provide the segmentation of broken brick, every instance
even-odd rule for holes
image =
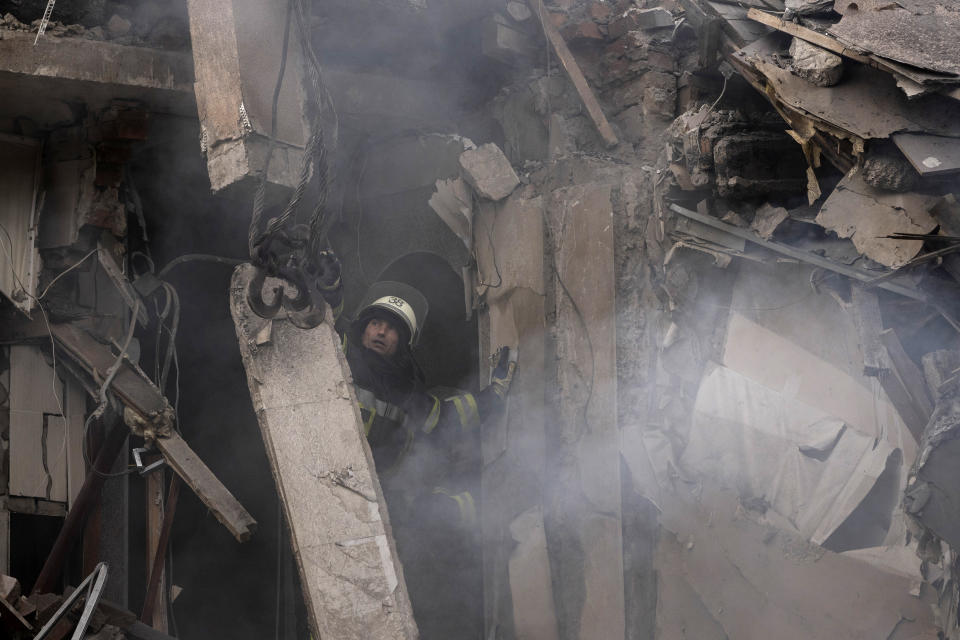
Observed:
[[[632,143],[639,142],[645,135],[643,110],[641,106],[635,105],[625,110],[616,116],[615,121],[621,131],[623,138]]]
[[[561,32],[564,38],[568,42],[574,42],[586,40],[605,40],[604,36],[595,22],[587,20],[582,22],[573,24],[568,24]]]
[[[121,164],[98,162],[96,168],[95,185],[99,187],[115,187],[119,186],[122,180],[123,170]]]
[[[671,73],[675,70],[675,62],[674,58],[670,53],[651,49],[648,48],[646,58],[649,69],[653,70]]]
[[[593,2],[589,8],[589,14],[593,20],[606,24],[609,20],[612,14],[612,11],[608,4],[601,2]]]
[[[674,75],[655,71],[651,71],[643,75],[645,86],[642,101],[645,115],[657,115],[672,120],[676,114],[677,91],[677,81]]]

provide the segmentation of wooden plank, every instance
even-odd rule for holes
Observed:
[[[867,56],[858,53],[846,47],[833,38],[792,22],[787,22],[775,15],[752,8],[746,13],[749,18],[778,30],[816,45],[835,53],[870,66],[879,67],[877,63]]]
[[[146,530],[146,566],[151,568],[147,577],[145,602],[142,618],[143,622],[162,632],[168,632],[166,585],[166,580],[163,562],[164,553],[158,553],[164,526],[163,480],[165,475],[161,469],[145,475]],[[179,481],[175,475],[172,481],[179,487]]]
[[[177,433],[170,436],[157,438],[156,444],[168,463],[197,494],[200,499],[240,542],[247,540],[256,528],[256,522]],[[110,390],[128,407],[146,420],[170,410],[169,405],[160,391],[137,366],[125,360],[115,375]],[[103,380],[116,360],[116,356],[107,345],[102,344],[80,328],[69,324],[52,324],[50,329],[59,344],[71,358],[96,380]]]
[[[543,4],[542,0],[527,0],[533,13],[537,15],[544,32],[567,73],[599,134],[608,148],[616,147],[619,142],[574,57],[560,33],[548,18],[548,13]]]
[[[822,257],[778,242],[763,240],[753,232],[730,225],[711,217],[689,210],[672,203],[669,208],[676,213],[730,233],[743,238],[770,250],[793,258],[840,274],[865,284],[869,284],[877,277],[874,273],[847,266]],[[903,296],[923,302],[928,302],[925,293],[887,281],[877,283],[877,286]]]
[[[60,380],[55,379],[52,367],[48,365],[40,348],[32,345],[13,345],[10,349],[10,389],[9,406],[12,411],[31,411],[42,413],[59,414],[63,401],[63,388]]]
[[[84,330],[69,324],[51,324],[50,329],[60,345],[89,373],[98,381],[104,380],[107,372],[116,360],[116,356],[107,345],[100,343]],[[167,407],[167,403],[163,395],[139,368],[125,360],[112,381],[111,391],[117,395],[123,403],[143,416],[147,417],[163,412]]]
[[[249,539],[256,529],[256,522],[189,446],[178,433],[174,433],[167,437],[156,438],[155,446],[163,455],[170,467],[186,482],[218,520],[231,532],[238,541],[243,542]]]
[[[167,592],[165,586],[164,568],[167,549],[178,499],[181,481],[175,474],[171,479],[165,507],[162,516],[161,526],[156,536],[156,540],[150,542],[154,545],[153,556],[148,556],[147,565],[150,569],[147,584],[145,602],[141,617],[142,622],[150,622],[153,628],[166,633],[167,629]],[[152,473],[161,480],[157,482],[160,494],[162,495],[162,473]]]
[[[42,499],[26,497],[10,496],[7,501],[7,510],[13,513],[18,513],[32,515],[41,515],[55,517],[64,517],[67,513],[66,505],[62,502],[55,502]]]
[[[0,597],[0,625],[9,633],[16,636],[17,632],[29,632],[33,631],[33,627],[17,610],[14,605],[8,602],[4,599]]]
[[[388,514],[370,450],[365,440],[356,399],[338,337],[332,326],[332,314],[327,310],[328,321],[311,330],[298,329],[286,320],[274,320],[269,343],[257,344],[254,339],[265,323],[248,308],[245,291],[253,275],[252,265],[241,265],[233,274],[230,303],[252,401],[287,522],[313,637],[343,640],[414,640],[418,634],[392,535]]]

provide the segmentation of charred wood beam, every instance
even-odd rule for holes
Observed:
[[[247,541],[256,529],[256,522],[252,517],[188,445],[179,434],[172,432],[168,435],[163,433],[146,434],[155,438],[154,443],[169,465],[197,495],[200,499],[240,542]],[[139,367],[125,360],[113,379],[110,390],[143,424],[149,426],[160,416],[171,410],[166,398]],[[82,329],[69,324],[50,324],[50,331],[57,344],[58,353],[65,353],[84,374],[95,382],[104,380],[107,372],[117,359],[108,345],[102,344]],[[47,329],[42,321],[35,320],[17,323],[0,331],[0,342],[12,342],[47,337]],[[87,391],[98,388],[97,384],[86,384]]]
[[[861,63],[876,67],[881,68],[868,57],[857,53],[841,44],[835,39],[795,23],[784,21],[779,17],[759,10],[755,8],[750,8],[747,15],[750,19],[821,47],[830,51]]]
[[[562,36],[548,17],[548,13],[543,4],[542,0],[527,0],[532,11],[538,18],[548,42],[561,62],[599,134],[608,148],[617,146],[619,141],[603,112],[594,94],[590,88],[580,68]]]
[[[245,542],[256,531],[257,523],[188,445],[179,434],[173,433],[168,437],[160,437],[156,439],[155,444],[170,466],[196,494],[212,513],[234,536],[238,541]]]

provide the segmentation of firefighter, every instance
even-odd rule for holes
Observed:
[[[351,323],[341,317],[343,303],[339,263],[329,252],[322,257],[320,285],[337,318],[344,350],[352,375],[364,428],[383,487],[422,638],[476,637],[482,628],[482,586],[475,496],[479,485],[479,426],[503,406],[517,365],[509,347],[497,351],[490,385],[476,394],[450,387],[429,387],[413,353],[429,310],[426,298],[412,286],[396,282],[377,282],[366,292]]]
[[[319,285],[334,311],[345,354],[350,367],[367,437],[381,473],[394,467],[417,438],[438,431],[445,435],[457,430],[462,432],[472,430],[502,405],[511,384],[516,365],[509,348],[501,348],[494,357],[496,362],[490,385],[476,395],[444,386],[427,390],[424,376],[413,354],[428,312],[428,302],[418,290],[404,283],[384,281],[373,285],[361,301],[355,321],[346,323],[342,317],[343,301],[339,262],[330,251],[321,255]]]

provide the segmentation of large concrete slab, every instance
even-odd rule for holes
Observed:
[[[235,271],[231,286],[231,307],[251,395],[290,533],[313,636],[325,640],[416,640],[418,633],[391,531],[387,510],[369,447],[363,435],[359,411],[338,337],[332,327],[332,320],[308,331],[295,328],[288,320],[265,320],[252,313],[246,303],[245,292],[254,268],[244,264]]]
[[[568,186],[553,190],[548,208],[555,263],[556,348],[558,396],[556,433],[551,434],[558,446],[557,482],[564,488],[563,495],[554,495],[546,537],[554,544],[569,545],[580,552],[563,552],[552,556],[562,582],[561,637],[583,639],[625,637],[625,611],[621,519],[620,438],[617,421],[617,392],[613,210],[612,185],[600,182]]]
[[[263,169],[267,142],[272,132],[273,97],[281,65],[286,14],[282,3],[266,3],[253,0],[188,0],[193,59],[196,78],[195,90],[212,189],[216,191],[241,183],[247,184]],[[283,81],[277,102],[276,150],[284,167],[292,164],[293,170],[272,171],[268,177],[271,182],[288,187],[295,186],[302,149],[309,135],[304,115],[304,79],[306,68],[296,24],[291,24]],[[286,154],[296,156],[294,162],[284,162]]]
[[[546,329],[544,287],[543,198],[518,191],[503,201],[483,203],[474,219],[474,236],[479,272],[488,305],[485,315],[490,330],[483,347],[488,353],[505,344],[517,350],[519,363],[504,414],[484,424],[482,449],[484,467],[481,509],[487,630],[501,629],[505,636],[535,640],[558,640],[559,634],[552,584],[551,568],[544,527],[542,501],[547,465],[545,354]]]
[[[193,63],[188,53],[158,50],[76,38],[43,38],[34,46],[34,34],[0,30],[0,93],[5,97],[0,103],[0,117],[27,116],[43,127],[74,119],[69,104],[86,104],[89,111],[98,111],[114,99],[129,99],[143,101],[151,111],[194,117],[197,111],[192,90]]]

